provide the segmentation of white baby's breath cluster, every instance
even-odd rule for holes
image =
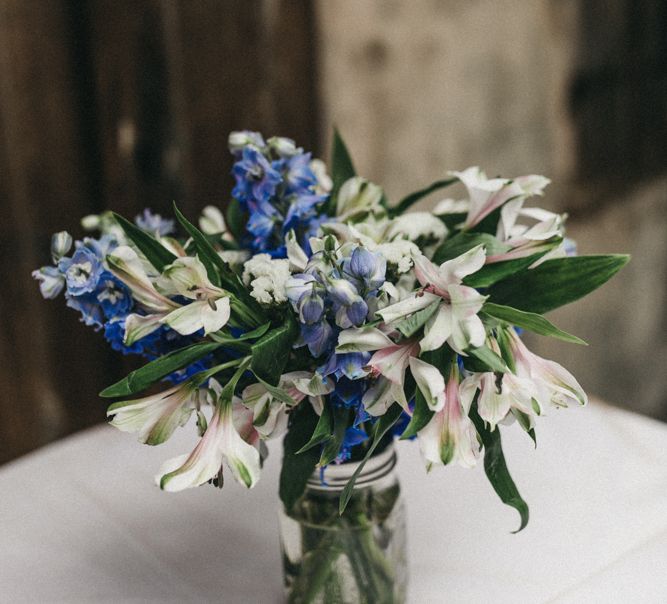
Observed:
[[[291,275],[289,260],[285,259],[274,259],[268,254],[257,254],[244,263],[243,282],[251,288],[250,295],[262,304],[280,304],[287,301],[285,285]]]

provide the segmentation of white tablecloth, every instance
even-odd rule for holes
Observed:
[[[421,463],[416,442],[399,444],[399,472],[407,505],[411,571],[410,603],[478,602],[579,602],[667,602],[667,425],[594,402],[587,408],[555,411],[538,423],[538,448],[517,429],[504,430],[505,450],[513,476],[531,509],[531,522],[521,534],[509,534],[519,525],[517,513],[501,504],[486,480],[481,465],[472,471],[453,467],[435,470],[427,476]],[[189,429],[161,447],[148,448],[110,427],[100,425],[0,468],[0,602],[222,602],[226,604],[278,603],[281,599],[281,573],[276,520],[279,443],[274,446],[258,487],[247,492],[230,479],[222,492],[207,486],[176,495],[159,492],[151,477],[165,457],[188,450],[194,436]]]

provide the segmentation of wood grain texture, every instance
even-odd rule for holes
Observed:
[[[0,339],[0,463],[65,434],[104,418],[104,404],[96,394],[132,365],[108,348],[101,335],[79,324],[76,312],[66,308],[63,300],[43,301],[29,272],[49,261],[50,233],[67,228],[77,238],[84,235],[78,225],[80,217],[112,207],[132,219],[144,206],[167,214],[174,199],[191,219],[206,204],[226,205],[231,185],[231,158],[226,145],[230,130],[246,128],[295,137],[301,145],[312,147],[317,137],[312,4],[308,1],[266,1],[88,0],[80,2],[25,0],[7,0],[0,4],[0,197],[2,204],[0,272],[5,288],[0,297],[3,324]]]

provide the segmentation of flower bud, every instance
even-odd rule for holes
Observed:
[[[51,242],[51,254],[53,262],[57,263],[64,255],[68,253],[72,245],[72,236],[66,231],[62,231],[57,233],[53,234]]]

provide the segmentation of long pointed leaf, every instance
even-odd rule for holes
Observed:
[[[221,343],[197,343],[171,352],[155,360],[132,372],[124,378],[100,392],[99,396],[106,398],[124,397],[132,395],[144,390],[162,378],[179,369],[185,367],[221,347]]]
[[[153,266],[160,272],[168,265],[175,261],[177,257],[152,236],[118,214],[112,213],[114,218],[124,231],[127,236],[136,246]]]
[[[289,512],[305,490],[307,481],[314,471],[319,457],[319,452],[315,449],[311,449],[300,454],[296,454],[306,443],[313,432],[318,421],[318,417],[310,404],[296,406],[291,414],[289,428],[283,442],[283,457],[280,475],[279,492],[281,500]]]
[[[396,206],[390,208],[389,212],[391,216],[396,216],[401,214],[407,210],[418,201],[439,189],[447,187],[459,180],[453,176],[452,178],[444,179],[436,181],[427,187],[412,193],[403,198]]]
[[[529,522],[529,510],[528,506],[519,493],[507,467],[503,452],[499,427],[492,431],[488,430],[477,412],[476,405],[472,406],[470,415],[484,446],[484,467],[487,478],[503,503],[514,508],[519,512],[521,519],[520,527],[516,532],[522,531]]]
[[[403,410],[399,403],[394,403],[380,419],[375,423],[373,431],[373,441],[366,453],[363,459],[344,488],[339,501],[339,514],[342,515],[346,508],[352,495],[355,483],[365,464],[372,455],[384,436],[393,426],[398,420]]]
[[[333,429],[331,407],[328,403],[323,406],[322,413],[314,430],[313,433],[307,443],[295,453],[300,454],[325,441],[331,438]]]
[[[401,435],[399,440],[405,440],[413,437],[429,423],[434,414],[434,412],[429,407],[423,395],[418,388],[415,393],[415,404],[412,416],[407,426]]]
[[[324,467],[330,464],[336,458],[340,451],[345,435],[349,420],[350,410],[342,407],[334,409],[333,418],[333,434],[325,443],[318,462],[318,467]]]
[[[492,286],[489,291],[490,301],[522,310],[541,314],[579,299],[601,286],[619,271],[630,260],[628,255],[595,255],[563,258],[549,260],[538,266],[506,279]]]
[[[531,331],[540,335],[550,336],[568,342],[583,345],[588,345],[583,340],[558,328],[541,315],[516,309],[511,307],[486,302],[483,307],[483,310],[486,314],[511,324]]]
[[[292,346],[298,334],[298,329],[293,319],[289,316],[284,324],[268,332],[252,346],[252,357],[251,370],[259,377],[270,384],[277,386],[284,369],[289,359]]]

